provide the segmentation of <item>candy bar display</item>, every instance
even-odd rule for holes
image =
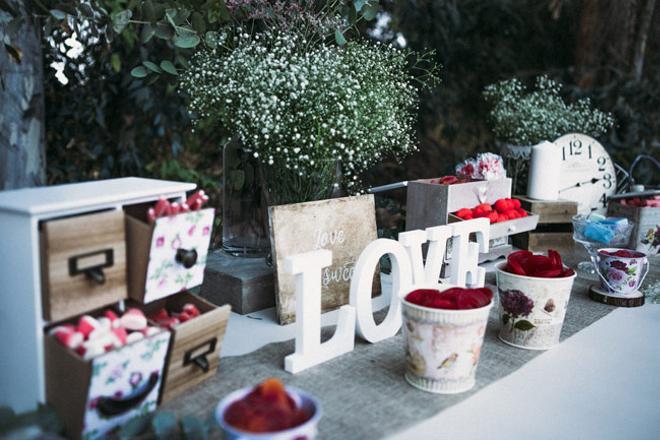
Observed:
[[[553,250],[549,250],[546,255],[537,255],[527,251],[517,251],[510,254],[506,261],[496,265],[496,274],[500,305],[499,312],[501,324],[499,338],[505,343],[521,348],[535,350],[546,350],[558,344],[571,291],[576,275],[574,271],[563,264],[561,255]]]
[[[419,289],[408,293],[402,301],[403,326],[406,354],[406,366],[405,379],[413,386],[428,392],[449,394],[467,391],[474,386],[476,372],[493,296],[489,288],[471,289],[445,286],[444,290],[432,289]]]
[[[202,283],[215,212],[214,208],[202,208],[209,198],[201,190],[192,195],[183,203],[173,202],[161,197],[154,206],[137,206],[126,209],[126,222],[128,270],[128,295],[137,302],[147,303],[198,285]]]
[[[298,439],[305,438],[310,440],[315,438],[317,433],[317,425],[321,415],[320,405],[316,399],[307,393],[284,385],[280,380],[272,378],[266,380],[253,388],[248,388],[231,393],[220,402],[216,410],[216,419],[224,431],[227,439]]]
[[[68,438],[98,438],[140,414],[155,411],[163,377],[163,370],[170,341],[170,334],[166,331],[148,324],[145,316],[140,310],[131,308],[122,313],[113,308],[92,315],[86,314],[68,322],[57,324],[48,331],[44,344],[47,397],[49,403],[56,411],[66,426]]]

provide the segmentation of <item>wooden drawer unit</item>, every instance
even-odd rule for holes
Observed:
[[[40,229],[43,315],[45,320],[60,320],[125,299],[127,295],[126,278],[126,256],[124,214],[120,211],[104,212],[44,221]]]
[[[200,297],[187,292],[183,292],[142,306],[141,307],[148,316],[163,308],[171,312],[180,312],[186,303],[192,303],[198,308],[201,314],[193,319],[176,325],[172,332],[172,337],[167,362],[161,396],[161,402],[168,401],[215,374],[218,368],[220,351],[231,308],[229,305],[218,307],[206,301]]]
[[[202,284],[213,223],[215,210],[211,208],[158,218],[152,225],[146,221],[146,209],[142,207],[132,207],[127,209],[126,221],[129,269],[128,274],[128,296],[141,303],[148,303]]]
[[[170,333],[165,330],[112,350],[88,360],[84,359],[72,350],[59,343],[54,336],[46,335],[44,341],[46,392],[46,401],[53,407],[64,424],[67,438],[81,438],[88,439],[105,438],[105,434],[135,417],[155,411],[163,378],[163,373],[170,340]]]

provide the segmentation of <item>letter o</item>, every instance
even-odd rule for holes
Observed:
[[[375,343],[395,335],[400,329],[402,322],[400,297],[409,290],[412,285],[412,265],[406,249],[397,241],[389,239],[377,239],[369,244],[362,252],[355,266],[355,271],[351,282],[350,293],[350,304],[355,307],[357,320],[357,333],[368,342]],[[374,268],[382,256],[390,254],[392,265],[392,289],[389,309],[385,320],[377,326],[374,320],[371,302],[371,297]]]

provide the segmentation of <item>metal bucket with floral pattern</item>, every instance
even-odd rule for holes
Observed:
[[[499,302],[499,311],[501,326],[499,334],[499,339],[510,345],[520,348],[534,350],[547,350],[558,344],[572,287],[576,274],[568,277],[554,278],[545,278],[517,275],[503,270],[507,263],[503,262],[496,266],[496,272]]]
[[[405,339],[406,361],[405,379],[413,386],[425,391],[444,394],[452,394],[466,391],[474,387],[476,371],[489,314],[493,301],[486,306],[477,309],[455,310],[429,308],[410,303],[402,297],[403,330]],[[436,287],[439,291],[453,286],[441,285]]]
[[[601,282],[601,287],[609,291],[610,294],[618,296],[638,296],[638,291],[649,271],[650,265],[647,256],[642,252],[625,249],[613,248],[598,249],[594,264],[596,265]],[[634,256],[630,257],[624,257],[612,255],[615,251],[625,250],[630,252]]]

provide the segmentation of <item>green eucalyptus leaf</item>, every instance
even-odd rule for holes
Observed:
[[[165,16],[167,19],[172,25],[172,26],[176,26],[176,22],[175,21],[177,14],[177,9],[173,8],[167,8],[165,12]]]
[[[142,66],[137,66],[132,69],[130,73],[132,74],[130,75],[136,78],[143,78],[147,76],[148,72],[146,68]]]
[[[171,61],[168,60],[164,60],[160,62],[160,68],[164,71],[170,74],[175,76],[179,74],[178,73],[174,65]]]
[[[346,43],[347,42],[345,37],[342,32],[338,29],[336,29],[335,32],[335,39],[338,45],[341,46],[345,45]]]
[[[113,25],[113,29],[116,33],[120,34],[124,30],[128,24],[132,16],[132,10],[124,10],[122,11],[115,12],[111,14],[111,18]]]
[[[178,438],[178,425],[176,415],[170,412],[157,412],[152,419],[151,422],[152,429],[157,438],[161,439]]]
[[[172,38],[175,34],[174,29],[169,23],[160,21],[156,24],[155,29],[155,35],[159,38],[168,40]]]
[[[192,416],[183,416],[181,419],[181,425],[185,439],[188,440],[207,440],[208,436],[206,428],[202,421]]]
[[[143,65],[153,72],[158,73],[158,74],[162,73],[162,69],[156,64],[150,61],[143,61]]]
[[[355,11],[360,12],[366,3],[366,0],[354,0],[354,7]]]
[[[179,65],[183,66],[184,69],[189,69],[190,67],[190,66],[186,58],[181,55],[182,54],[177,54],[176,57],[176,61]]]
[[[155,34],[155,28],[150,24],[146,24],[142,26],[141,32],[140,39],[142,43],[146,43],[150,41],[151,39]]]
[[[379,7],[378,1],[374,0],[370,0],[364,7],[362,11],[362,14],[365,20],[370,21],[376,18],[380,8]]]
[[[192,17],[191,20],[192,26],[199,35],[203,34],[206,30],[206,23],[202,14],[196,11],[192,13]]]
[[[120,57],[118,53],[113,53],[111,56],[111,65],[113,69],[116,73],[120,72],[121,68],[121,61]]]
[[[55,18],[59,20],[61,20],[65,19],[67,14],[63,11],[58,9],[51,9],[50,12],[51,15]]]
[[[527,331],[531,330],[536,327],[536,326],[529,321],[525,320],[520,320],[516,322],[514,326],[515,328],[523,331]]]
[[[189,48],[193,48],[200,43],[200,38],[195,34],[186,33],[180,34],[175,35],[173,39],[173,43],[178,47],[186,49]]]
[[[157,20],[156,14],[155,13],[154,6],[151,0],[147,0],[142,2],[142,10],[144,18],[148,21],[153,21]]]

